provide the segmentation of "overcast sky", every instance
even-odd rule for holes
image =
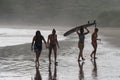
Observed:
[[[99,25],[108,27],[111,26],[116,26],[116,27],[120,26],[120,22],[119,24],[120,18],[120,0],[0,0],[0,24],[3,25],[33,25],[48,26],[52,25],[57,26],[71,26],[80,25],[86,23],[87,23],[88,20],[92,21],[95,19],[96,19]]]

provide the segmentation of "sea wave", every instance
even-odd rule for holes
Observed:
[[[36,29],[19,29],[5,28],[0,28],[0,45],[1,47],[8,46],[16,45],[28,43],[31,43],[32,41],[33,36],[35,35]],[[51,33],[51,30],[40,30],[42,34],[45,38],[47,40],[48,35]],[[57,31],[58,36],[58,40],[64,40],[65,39],[64,35],[63,37],[60,31]]]

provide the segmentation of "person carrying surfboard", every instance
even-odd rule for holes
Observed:
[[[90,55],[92,59],[92,56],[95,60],[96,59],[96,55],[97,45],[97,40],[101,40],[102,39],[98,39],[98,34],[97,34],[99,30],[98,28],[95,28],[91,38],[92,42],[91,43],[94,49],[91,54],[92,55]]]
[[[59,49],[59,46],[57,38],[56,30],[54,28],[52,31],[52,35],[51,33],[48,37],[47,43],[49,44],[48,49],[49,47],[49,62],[51,65],[51,58],[52,48],[54,52],[55,65],[56,64],[57,64],[56,60],[57,56],[57,46]]]
[[[83,52],[84,46],[85,34],[86,36],[89,32],[90,31],[86,28],[88,27],[84,27],[83,29],[83,26],[80,30],[76,30],[77,35],[78,33],[79,38],[78,47],[80,51],[79,53],[78,60],[79,62],[81,57],[83,61],[84,60],[85,60],[83,56]],[[84,30],[85,28],[87,32],[84,32]]]

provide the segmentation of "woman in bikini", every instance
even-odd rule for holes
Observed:
[[[99,30],[97,29],[99,28],[95,28],[94,31],[94,33],[93,33],[91,38],[92,42],[91,43],[94,49],[91,54],[90,56],[94,58],[95,59],[96,59],[96,55],[97,45],[97,40],[102,40],[97,38],[99,36],[97,34]]]
[[[57,38],[56,30],[54,28],[52,31],[52,35],[51,33],[48,37],[47,43],[49,44],[49,62],[51,65],[51,56],[52,51],[53,49],[54,53],[55,64],[57,64],[56,60],[57,56],[57,46],[59,49],[59,46]]]
[[[34,36],[32,41],[31,50],[35,49],[34,50],[35,54],[36,52],[36,57],[35,64],[39,66],[40,64],[39,63],[39,59],[42,49],[42,41],[44,41],[46,47],[46,42],[44,38],[41,34],[40,31],[36,31],[36,35]]]
[[[87,31],[88,32],[84,32],[84,28],[82,28],[80,29],[80,33],[78,30],[76,31],[79,37],[78,47],[80,51],[79,53],[78,60],[79,61],[80,61],[80,57],[83,59],[81,60],[85,60],[83,56],[83,52],[84,46],[85,35],[89,33],[89,31],[86,26],[85,28]]]

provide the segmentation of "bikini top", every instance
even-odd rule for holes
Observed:
[[[79,38],[82,42],[85,38],[84,34],[80,34]]]

